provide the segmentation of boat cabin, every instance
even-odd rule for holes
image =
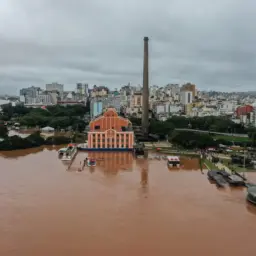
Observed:
[[[96,160],[95,159],[87,158],[86,161],[87,161],[87,165],[90,166],[96,166]]]
[[[62,156],[67,152],[68,148],[63,148],[59,149],[58,153],[60,157],[61,156]]]
[[[171,167],[180,167],[180,158],[177,156],[168,156],[167,159],[167,165]]]

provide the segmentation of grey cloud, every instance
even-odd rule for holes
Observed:
[[[255,52],[256,36],[254,32],[256,27],[256,2],[252,0],[203,0],[157,0],[132,0],[128,1],[120,0],[72,0],[39,0],[35,1],[25,0],[1,0],[0,5],[0,92],[8,92],[13,93],[25,86],[35,85],[44,87],[45,83],[57,81],[66,85],[67,89],[72,89],[76,82],[83,81],[92,84],[101,84],[114,88],[129,82],[136,84],[142,84],[143,42],[143,36],[150,36],[150,78],[151,84],[162,85],[173,82],[194,82],[201,89],[215,89],[230,90],[234,89],[255,90],[256,75],[254,71],[256,67]]]

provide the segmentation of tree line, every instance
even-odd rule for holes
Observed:
[[[84,131],[85,127],[88,123],[84,122],[84,115],[90,111],[89,104],[88,102],[86,106],[82,105],[64,106],[57,105],[53,106],[49,106],[45,109],[39,108],[27,108],[23,106],[18,106],[12,107],[14,106],[8,105],[3,107],[3,114],[0,118],[0,120],[5,121],[12,121],[20,123],[21,126],[25,126],[31,128],[36,126],[40,128],[47,126],[52,127],[56,129],[65,129],[70,127],[74,130],[77,130],[81,132]]]
[[[216,139],[211,132],[229,133],[247,134],[251,140],[244,142],[235,142],[236,145],[241,146],[255,146],[256,136],[256,129],[253,127],[246,127],[242,124],[238,124],[233,122],[227,117],[198,117],[190,118],[175,116],[165,121],[160,121],[153,119],[150,120],[149,133],[157,135],[161,141],[167,139],[174,144],[186,148],[197,148],[214,147],[223,144],[229,146],[234,145],[232,138],[228,139]],[[185,128],[201,130],[205,130],[209,131],[209,134],[203,134],[197,133],[190,131],[176,131],[175,128]],[[136,126],[141,126],[141,119],[135,118],[130,118],[131,122]]]
[[[20,136],[13,136],[9,137],[5,134],[4,140],[0,143],[0,150],[8,151],[12,150],[25,149],[37,147],[44,145],[60,145],[69,143],[72,139],[67,137],[61,136],[52,136],[45,139],[44,138],[40,136],[40,132],[36,132],[32,134],[25,138],[21,138]]]
[[[187,128],[201,130],[206,130],[214,132],[227,133],[237,133],[243,134],[248,133],[248,129],[243,124],[239,124],[235,123],[227,117],[216,117],[212,116],[204,117],[197,117],[189,118],[178,116],[174,116],[165,121],[160,121],[153,119],[150,120],[150,128],[149,126],[150,133],[157,134],[160,136],[166,134],[170,135],[175,128]],[[141,119],[135,118],[130,118],[131,122],[135,125],[141,125]]]

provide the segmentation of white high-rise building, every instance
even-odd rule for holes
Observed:
[[[64,89],[64,85],[63,84],[59,84],[56,82],[50,84],[46,84],[46,91],[57,91],[61,93],[63,93]]]
[[[82,95],[87,96],[89,95],[88,88],[89,87],[88,84],[84,83],[77,83],[77,87],[76,90],[77,88],[77,93]]]
[[[193,93],[190,91],[181,91],[181,103],[185,105],[192,103],[193,99]]]

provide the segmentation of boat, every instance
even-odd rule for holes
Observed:
[[[180,158],[177,156],[167,156],[167,163],[168,167],[180,167]]]
[[[232,174],[232,175],[229,176],[227,180],[228,183],[233,186],[245,186],[245,182],[242,178],[237,175]]]
[[[69,144],[67,148],[61,148],[63,149],[59,152],[59,156],[61,154],[63,155],[60,156],[62,161],[71,161],[73,159],[77,152],[77,147],[73,144]]]
[[[84,143],[82,144],[78,144],[77,147],[78,150],[88,150],[88,143]]]
[[[62,148],[58,150],[58,155],[60,159],[66,152],[68,148]]]
[[[91,158],[86,158],[86,162],[87,166],[92,167],[96,166],[96,160]]]
[[[220,174],[224,179],[228,179],[230,175],[230,173],[228,173],[228,172],[224,170],[220,170],[219,172],[218,170],[218,174]]]
[[[214,178],[217,174],[218,176],[218,171],[216,170],[211,170],[207,172],[207,175],[210,180],[214,180]]]
[[[207,174],[209,179],[214,181],[216,182],[222,180],[223,180],[227,183],[228,183],[232,186],[245,186],[245,181],[240,177],[238,175],[230,174],[224,170],[209,170]],[[223,177],[222,178],[221,180],[219,176]],[[217,177],[217,178],[214,177],[218,176]]]
[[[145,153],[143,148],[134,148],[135,157],[136,156],[144,156]]]
[[[252,186],[248,188],[247,193],[247,199],[246,197],[247,201],[248,201],[253,204],[256,205],[256,186]]]
[[[218,175],[213,176],[213,181],[215,181],[216,185],[219,187],[225,187],[227,184],[226,180],[225,180],[221,174],[216,174]]]

